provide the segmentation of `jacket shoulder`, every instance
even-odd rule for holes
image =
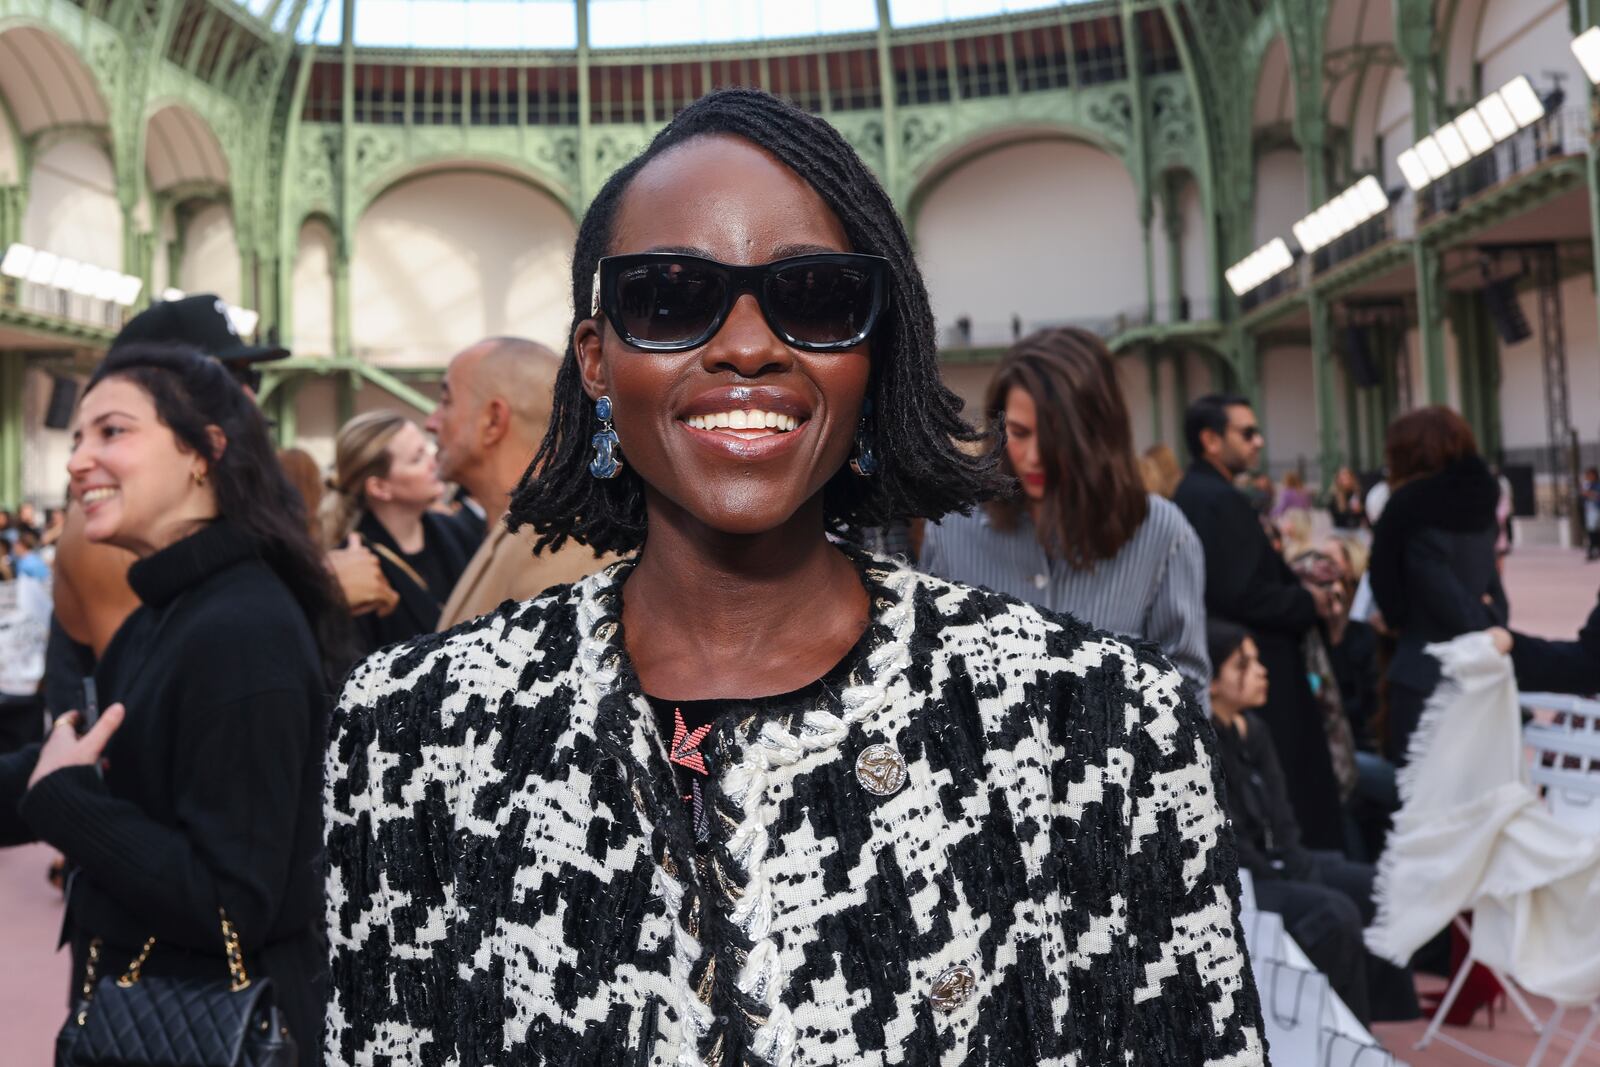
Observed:
[[[570,669],[576,654],[576,586],[564,585],[550,588],[534,600],[502,603],[497,609],[439,633],[426,634],[383,648],[356,665],[345,682],[340,702],[341,710],[397,703],[414,706],[421,712],[433,706],[447,715],[471,702],[463,697],[473,691],[518,691],[535,678],[549,678]],[[446,699],[461,694],[463,701]]]

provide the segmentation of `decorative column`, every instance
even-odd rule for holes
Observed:
[[[1342,461],[1338,437],[1335,391],[1335,355],[1332,343],[1332,311],[1325,297],[1313,290],[1308,296],[1308,310],[1310,318],[1312,355],[1315,370],[1314,379],[1319,447],[1319,464],[1323,481],[1327,482]]]
[[[1432,0],[1398,0],[1395,4],[1395,29],[1396,47],[1412,92],[1413,106],[1413,139],[1419,140],[1433,131],[1440,117],[1437,66],[1434,45],[1434,17]],[[1417,321],[1423,357],[1426,401],[1431,404],[1441,404],[1447,401],[1447,381],[1443,340],[1444,294],[1440,281],[1440,253],[1427,247],[1421,235],[1413,239],[1413,262],[1416,279]]]
[[[342,81],[341,88],[341,141],[337,187],[339,191],[339,224],[335,243],[333,348],[335,358],[353,359],[349,276],[352,234],[355,223],[355,193],[356,163],[354,143],[354,0],[343,0],[341,42]]]
[[[1164,440],[1163,393],[1160,370],[1163,353],[1152,345],[1145,348],[1143,356],[1147,369],[1152,441],[1157,442]]]
[[[0,505],[9,510],[15,509],[22,499],[22,482],[26,362],[22,352],[0,353],[0,421],[0,468]]]
[[[26,203],[26,190],[21,184],[15,185],[0,185],[0,256],[5,248],[20,239],[21,225]]]
[[[883,123],[883,139],[884,183],[894,201],[899,204],[903,195],[909,195],[910,190],[905,188],[899,165],[900,131],[898,125],[896,88],[891,47],[890,33],[892,25],[889,6],[891,0],[876,0],[877,14],[876,45],[880,83],[880,105]]]
[[[577,68],[578,92],[578,182],[577,199],[579,206],[579,216],[598,190],[595,175],[595,164],[591,131],[591,101],[588,0],[576,0]]]
[[[1413,243],[1413,259],[1417,284],[1417,321],[1423,357],[1426,404],[1446,404],[1449,398],[1443,338],[1444,296],[1441,279],[1441,254],[1419,238]]]

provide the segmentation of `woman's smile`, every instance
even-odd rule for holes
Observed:
[[[811,423],[812,406],[799,391],[771,386],[750,387],[738,386],[710,389],[696,396],[677,415],[677,421],[699,444],[723,454],[746,460],[760,460],[784,453],[793,448]]]

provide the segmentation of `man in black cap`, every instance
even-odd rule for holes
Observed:
[[[241,337],[228,313],[227,305],[219,296],[210,293],[188,296],[172,301],[158,301],[129,320],[110,345],[114,349],[131,342],[180,343],[194,347],[222,363],[253,399],[259,391],[263,375],[257,364],[289,357],[289,350],[277,344],[262,345],[250,343]]]
[[[57,546],[54,591],[56,617],[66,634],[99,657],[119,626],[139,604],[125,578],[134,556],[112,546],[92,544],[83,538],[81,509],[70,501],[65,525]],[[253,399],[261,384],[260,363],[288,357],[289,351],[281,346],[252,344],[241,337],[228,315],[226,303],[214,294],[203,294],[155,303],[132,318],[112,341],[111,349],[135,342],[180,344],[192,347],[220,361]],[[398,597],[384,579],[376,556],[353,537],[351,545],[328,552],[327,560],[354,614],[392,610]]]

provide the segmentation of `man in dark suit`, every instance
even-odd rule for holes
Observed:
[[[1232,478],[1254,468],[1264,443],[1256,416],[1243,397],[1209,395],[1195,401],[1186,412],[1185,435],[1192,461],[1173,498],[1197,533],[1206,555],[1206,608],[1210,616],[1239,624],[1251,632],[1269,679],[1269,696],[1260,713],[1268,722],[1305,843],[1313,849],[1341,850],[1344,842],[1339,795],[1321,714],[1312,696],[1302,644],[1306,632],[1340,607],[1330,592],[1302,584],[1271,543],[1248,499],[1234,487]]]

